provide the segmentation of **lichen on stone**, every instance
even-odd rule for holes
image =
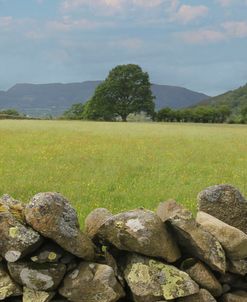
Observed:
[[[10,227],[9,230],[9,236],[13,238],[16,238],[19,234],[19,229],[16,225],[15,227]]]
[[[130,255],[127,261],[127,265],[124,271],[125,277],[128,284],[132,291],[135,296],[140,297],[141,302],[143,298],[146,302],[149,299],[154,302],[153,298],[163,299],[168,300],[172,300],[180,297],[184,297],[198,292],[199,288],[197,284],[190,278],[188,274],[182,271],[171,265],[142,256],[138,255]]]
[[[0,213],[4,213],[8,212],[8,208],[2,203],[0,203]]]
[[[26,223],[24,213],[24,209],[22,205],[21,204],[17,204],[15,205],[11,205],[9,208],[10,213],[20,222],[24,224]]]
[[[56,259],[57,258],[57,254],[54,252],[50,252],[48,256],[48,259],[52,261]]]
[[[20,277],[22,281],[22,283],[31,289],[38,290],[41,288],[45,289],[43,290],[48,290],[53,287],[54,283],[51,276],[36,271],[28,268],[24,268],[20,273]]]
[[[169,266],[158,262],[153,260],[149,261],[150,268],[158,273],[160,277],[159,280],[161,284],[161,287],[164,298],[168,300],[174,299],[176,297],[181,297],[186,296],[186,293],[185,278],[188,278],[188,275],[185,273],[172,266]]]

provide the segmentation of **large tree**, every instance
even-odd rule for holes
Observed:
[[[126,65],[120,65],[111,70],[106,80],[97,87],[93,96],[86,106],[85,115],[86,118],[98,120],[112,120],[118,116],[122,117],[122,121],[126,121],[127,117],[130,113],[136,113],[145,112],[150,115],[152,115],[154,111],[154,97],[152,94],[148,73],[142,71],[142,69],[137,65],[130,64]]]

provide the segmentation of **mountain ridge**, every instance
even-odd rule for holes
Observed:
[[[229,107],[231,109],[236,112],[240,110],[243,106],[247,104],[247,84],[243,85],[238,88],[231,90],[219,95],[206,100],[204,100],[198,103],[197,106],[211,106],[216,107],[221,105],[225,105]]]
[[[82,103],[86,102],[93,94],[95,89],[102,81],[83,81],[85,82],[63,83],[51,83],[43,84],[21,83],[16,84],[5,91],[0,90],[0,110],[3,109],[14,108],[21,112],[34,116],[52,115],[56,116],[60,115],[72,105],[72,104],[81,102]],[[183,87],[157,84],[152,84],[152,92],[156,97],[155,101],[156,109],[158,110],[165,107],[177,108],[182,108],[194,105],[201,101],[210,98],[206,94],[200,93]]]

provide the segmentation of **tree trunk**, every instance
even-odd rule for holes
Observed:
[[[122,118],[122,122],[127,122],[127,115],[122,115],[121,118]]]

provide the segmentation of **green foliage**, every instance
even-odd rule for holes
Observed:
[[[165,108],[164,108],[158,111],[156,117],[158,121],[163,121],[165,122],[172,121],[173,118],[175,113],[171,108],[167,107]]]
[[[72,120],[79,120],[83,119],[83,117],[85,105],[80,103],[76,103],[78,104],[74,104],[66,111],[65,111],[62,117],[62,118]]]
[[[21,120],[19,119],[32,119],[24,114],[20,113],[15,109],[6,109],[4,110],[0,110],[0,120],[10,119],[12,120],[17,119]]]
[[[17,116],[21,116],[21,115],[17,110],[13,109],[5,109],[7,110],[2,110],[0,111],[0,115]]]
[[[126,121],[127,117],[130,113],[136,113],[145,112],[150,115],[152,115],[154,111],[154,98],[151,91],[151,86],[148,74],[141,69],[138,65],[130,64],[126,65],[120,65],[111,70],[106,80],[97,87],[94,95],[87,105],[87,109],[84,116],[88,119],[99,120],[106,120],[108,121],[116,119],[117,115],[121,117],[123,121]]]
[[[207,123],[220,123],[227,122],[228,119],[231,113],[230,108],[224,105],[225,106],[216,107],[212,107],[202,106],[191,108],[176,110],[174,110],[170,108],[165,108],[158,111],[157,116],[157,121],[170,122],[184,122]]]
[[[113,109],[113,105],[111,105],[111,101],[109,99],[105,99],[101,96],[107,91],[107,86],[106,82],[104,82],[98,86],[91,100],[88,101],[85,106],[84,117],[85,119],[90,120],[91,120],[114,121],[116,117],[116,114]]]
[[[241,113],[242,121],[243,123],[247,123],[247,104],[245,105],[241,108]]]

